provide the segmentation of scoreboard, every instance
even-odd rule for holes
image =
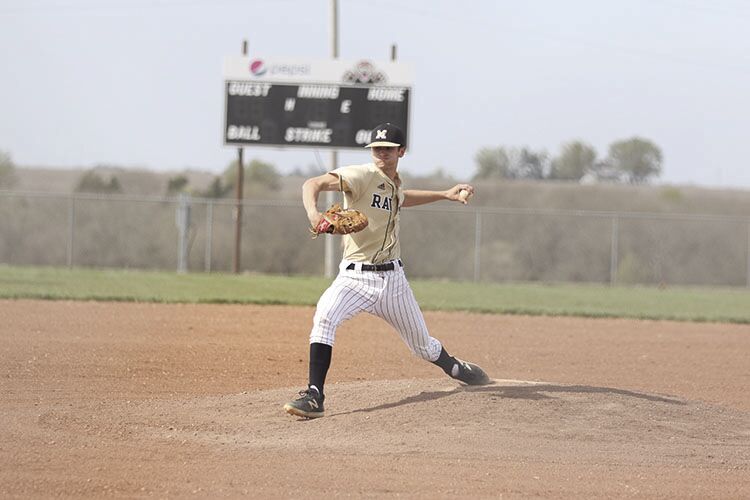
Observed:
[[[345,148],[360,148],[369,141],[370,129],[381,122],[392,122],[407,130],[410,89],[403,87],[371,87],[327,85],[260,84],[229,80],[226,84],[226,117],[225,144],[251,144]]]
[[[348,149],[359,149],[369,142],[371,129],[379,123],[392,122],[406,131],[408,137],[411,91],[409,70],[402,65],[391,62],[386,63],[329,61],[317,62],[251,60],[246,58],[233,58],[225,62],[225,103],[224,144],[229,145],[254,145]]]

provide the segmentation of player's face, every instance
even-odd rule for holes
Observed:
[[[398,161],[399,158],[403,157],[406,148],[378,146],[371,149],[372,156],[376,163],[382,162],[385,165],[390,165]]]

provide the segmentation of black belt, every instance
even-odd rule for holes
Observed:
[[[382,264],[364,264],[360,267],[362,271],[391,271],[395,269],[395,262],[389,262]],[[356,267],[355,263],[351,263],[345,268],[348,270],[354,270]],[[396,261],[400,267],[404,267],[400,259]]]

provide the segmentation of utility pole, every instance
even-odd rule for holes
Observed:
[[[338,59],[339,55],[338,38],[338,0],[330,0],[330,19],[331,29],[330,34],[331,54],[333,60]],[[329,278],[334,276],[336,267],[336,253],[334,236],[327,234],[325,237],[324,275]],[[330,157],[330,170],[335,170],[338,166],[338,152],[332,149]],[[330,206],[334,203],[335,193],[331,191],[326,191],[326,206]]]
[[[235,240],[233,260],[233,271],[235,274],[240,272],[241,260],[241,238],[243,198],[244,173],[243,148],[239,146],[238,151],[238,166],[237,175],[236,198],[236,204],[234,212],[235,218]],[[243,40],[242,45],[242,55],[247,57],[247,40]]]

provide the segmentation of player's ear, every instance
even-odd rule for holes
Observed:
[[[398,151],[398,155],[400,159],[401,158],[404,156],[406,149],[405,147],[399,147]]]

